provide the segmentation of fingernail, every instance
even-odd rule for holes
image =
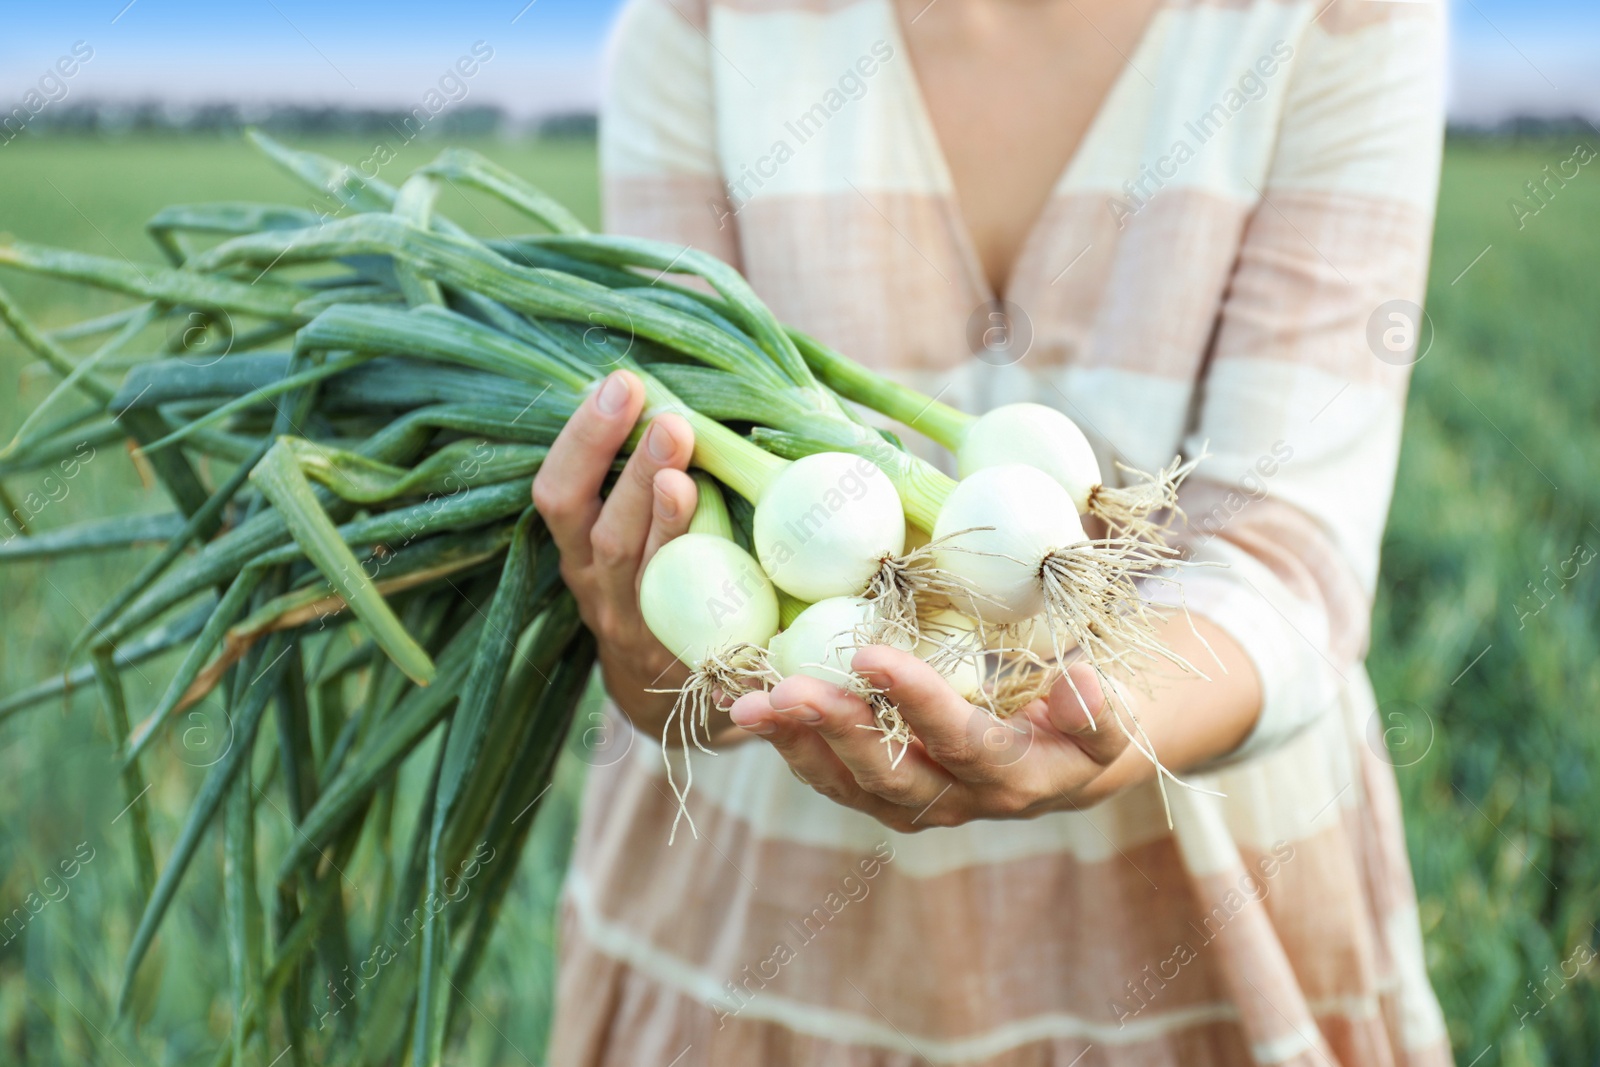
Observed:
[[[812,724],[822,721],[823,715],[820,711],[808,705],[801,704],[791,707],[774,709],[794,720],[803,723]]]
[[[619,373],[613,373],[606,380],[597,394],[596,403],[598,410],[604,415],[614,415],[621,411],[628,398],[630,390],[626,379]]]
[[[776,725],[759,713],[747,707],[736,706],[730,712],[730,718],[736,726],[753,733],[764,735],[776,731]]]
[[[679,509],[677,500],[669,494],[657,487],[655,491],[656,511],[658,517],[665,521],[671,521],[677,517]]]
[[[675,445],[669,433],[658,424],[652,424],[646,435],[646,448],[651,458],[659,462],[664,462],[671,458],[675,450]]]

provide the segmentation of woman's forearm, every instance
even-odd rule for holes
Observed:
[[[1149,669],[1137,680],[1119,680],[1127,708],[1121,716],[1131,730],[1135,718],[1149,742],[1139,738],[1142,747],[1153,749],[1165,767],[1178,774],[1232,752],[1247,738],[1259,718],[1263,698],[1259,676],[1251,658],[1228,633],[1206,618],[1178,613],[1167,617],[1157,630],[1162,643],[1196,669],[1188,673],[1169,663]],[[1131,745],[1105,772],[1094,791],[1097,800],[1155,777],[1155,768],[1144,754]]]

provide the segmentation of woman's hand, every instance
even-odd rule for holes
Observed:
[[[1103,798],[1105,773],[1127,746],[1126,737],[1106,715],[1098,681],[1088,668],[1074,667],[1072,677],[1083,697],[1082,704],[1063,679],[1045,701],[1036,701],[1003,725],[957,695],[933,667],[908,652],[877,646],[858,651],[853,669],[892,700],[918,737],[896,767],[865,701],[828,682],[804,676],[787,678],[770,691],[743,695],[731,709],[734,723],[774,744],[801,780],[840,804],[866,812],[896,831],[907,832],[983,819],[1027,817],[1058,808],[1087,806]],[[1084,706],[1095,712],[1095,730]]]
[[[1050,811],[1085,808],[1156,773],[1116,719],[1134,730],[1133,716],[1166,766],[1177,771],[1231,751],[1247,736],[1260,710],[1259,680],[1245,653],[1215,625],[1197,617],[1192,630],[1187,620],[1167,620],[1160,633],[1168,647],[1212,676],[1181,675],[1171,668],[1149,678],[1149,694],[1125,687],[1114,715],[1094,671],[1075,664],[1044,700],[1036,701],[1002,724],[962,699],[931,666],[910,653],[879,646],[859,650],[853,669],[895,703],[917,737],[896,768],[866,702],[830,683],[802,676],[788,678],[769,691],[744,695],[730,709],[734,724],[773,743],[801,780],[842,805],[866,812],[895,831],[908,832],[984,819],[1032,817]],[[1208,641],[1226,674],[1205,650]]]
[[[560,553],[562,578],[576,599],[581,618],[595,636],[606,690],[636,727],[659,737],[673,702],[671,694],[648,694],[647,689],[670,689],[680,684],[688,672],[647,629],[638,611],[638,585],[645,565],[663,544],[686,531],[696,503],[696,487],[686,471],[694,446],[693,432],[682,417],[665,413],[652,421],[606,500],[600,497],[602,485],[640,416],[645,400],[643,384],[630,372],[616,371],[607,377],[562,429],[534,481],[532,497]]]

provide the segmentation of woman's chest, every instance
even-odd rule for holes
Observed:
[[[896,11],[914,77],[952,185],[957,209],[991,292],[1005,294],[1016,259],[1110,89],[1136,49],[1158,0],[1050,0],[1022,4],[1011,0],[896,0]]]
[[[941,144],[936,96],[949,95],[953,161],[982,170],[982,116],[1017,88],[999,89],[966,119],[957,114],[972,70],[921,69],[891,0],[761,7],[743,1],[715,6],[710,24],[716,144],[737,227],[741,269],[778,315],[869,364],[897,372],[969,411],[1021,399],[1077,408],[1125,456],[1140,442],[1170,458],[1217,323],[1242,236],[1272,159],[1294,49],[1310,13],[1304,5],[1267,0],[1236,7],[1165,5],[1155,12],[1088,115],[1079,103],[1076,130],[1053,134],[1047,154],[1070,157],[1054,180],[1040,176],[1055,168],[1035,158],[1027,181],[1044,187],[1039,205],[1019,210],[1001,184],[984,186],[980,198],[999,217],[989,234],[1013,233],[1003,304],[997,302],[977,235],[986,228],[963,217],[961,186]],[[1013,125],[995,136],[1023,142],[1037,129]],[[1006,152],[995,151],[989,168],[1006,170]],[[1255,90],[1242,96],[1236,87],[1249,75]]]

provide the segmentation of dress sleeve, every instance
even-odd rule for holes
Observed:
[[[1431,329],[1417,309],[1424,297],[1443,131],[1443,18],[1440,4],[1373,4],[1335,0],[1296,40],[1276,152],[1263,178],[1220,314],[1184,454],[1210,453],[1180,494],[1190,522],[1183,540],[1194,561],[1227,565],[1186,569],[1177,584],[1155,594],[1216,622],[1250,654],[1263,684],[1264,703],[1258,725],[1228,761],[1270,750],[1335,704],[1367,653],[1381,538],[1393,488],[1410,366],[1431,341]]]
[[[630,0],[620,15],[608,49],[599,131],[603,218],[606,230],[694,246],[739,268],[737,221],[723,183],[717,148],[711,44],[707,35],[707,0]]]

